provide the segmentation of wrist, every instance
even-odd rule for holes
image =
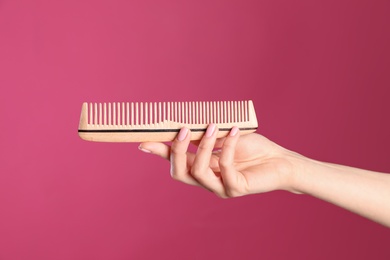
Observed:
[[[313,164],[316,164],[316,161],[306,157],[302,155],[292,151],[286,150],[284,156],[283,156],[287,162],[288,167],[284,173],[284,181],[281,189],[297,194],[301,194],[305,192],[302,188],[302,180],[307,173],[311,170],[309,170]]]

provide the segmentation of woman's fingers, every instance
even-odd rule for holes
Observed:
[[[210,124],[207,129],[206,132],[200,142],[197,150],[195,159],[191,168],[191,174],[202,186],[211,191],[222,197],[226,197],[224,190],[220,177],[216,175],[210,167],[211,160],[212,158],[212,154],[216,140],[218,129],[215,124]]]
[[[229,197],[233,197],[242,195],[246,190],[246,180],[242,174],[236,170],[234,164],[235,152],[237,143],[240,135],[238,127],[233,127],[229,134],[226,138],[222,148],[219,160],[219,165],[221,172],[221,174],[225,188],[226,193]]]
[[[189,184],[199,186],[199,184],[189,173],[189,166],[188,159],[190,162],[194,160],[194,156],[190,155],[187,156],[187,152],[190,141],[191,131],[187,128],[183,127],[173,142],[171,147],[170,154],[171,169],[170,170],[172,178],[179,181]]]
[[[239,137],[239,128],[233,127],[228,136],[222,139],[217,139],[218,129],[215,124],[210,124],[207,129],[202,139],[200,140],[196,154],[188,152],[191,136],[191,131],[186,128],[182,128],[170,147],[162,143],[155,143],[151,142],[143,143],[139,146],[140,150],[158,155],[171,161],[171,175],[173,179],[192,185],[202,186],[222,197],[229,197],[238,196],[245,192],[246,186],[246,180],[242,174],[235,169],[234,160],[236,147]],[[216,145],[223,148],[216,152],[214,149]]]
[[[141,143],[138,148],[142,151],[147,153],[151,153],[159,156],[165,159],[169,160],[170,152],[170,147],[167,145],[163,143],[149,142],[144,142],[146,143]]]

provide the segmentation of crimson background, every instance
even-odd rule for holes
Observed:
[[[390,1],[339,1],[285,0],[245,1],[220,0],[174,1],[118,1],[86,0],[48,1],[1,0],[0,5],[0,113],[1,117],[0,154],[0,259],[290,259],[390,259],[390,234],[389,229],[329,204],[307,196],[278,192],[226,200],[222,200],[200,189],[171,181],[168,162],[137,151],[137,144],[89,143],[78,138],[77,129],[81,104],[85,101],[185,101],[253,99],[260,124],[259,132],[282,145],[313,158],[386,172],[390,172],[389,154],[390,138],[389,104],[390,64]]]

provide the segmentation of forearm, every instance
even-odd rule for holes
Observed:
[[[331,203],[339,206],[389,227],[390,227],[390,174],[380,173],[339,165],[321,162],[305,158],[299,158],[295,157],[295,162],[298,166],[293,179],[292,189],[297,192],[308,194]]]

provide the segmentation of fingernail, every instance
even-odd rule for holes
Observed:
[[[215,130],[215,124],[210,124],[207,129],[205,135],[207,137],[211,137],[213,134]]]
[[[140,146],[139,145],[138,149],[146,153],[151,153],[151,151],[143,148]]]
[[[177,138],[179,141],[183,141],[186,137],[188,132],[188,129],[184,127],[180,129],[180,131]]]
[[[238,127],[234,126],[231,130],[229,135],[232,136],[234,136],[238,133],[239,129]]]

